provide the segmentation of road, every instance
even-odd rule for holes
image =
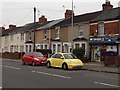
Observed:
[[[2,88],[120,88],[120,86],[118,84],[118,76],[117,74],[113,74],[109,73],[98,72],[83,70],[64,70],[56,68],[48,68],[45,66],[38,66],[22,65],[21,61],[2,60],[2,65],[0,65],[1,68],[2,66]]]

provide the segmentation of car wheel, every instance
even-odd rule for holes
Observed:
[[[50,62],[47,62],[47,68],[50,68],[51,66]]]
[[[35,64],[33,60],[32,62],[32,66],[35,66]]]
[[[67,64],[65,63],[62,65],[62,69],[67,70],[68,68]]]
[[[27,64],[23,61],[25,60],[22,60],[22,65],[23,65]]]

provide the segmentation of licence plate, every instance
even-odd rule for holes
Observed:
[[[45,62],[40,62],[43,63],[47,63]]]

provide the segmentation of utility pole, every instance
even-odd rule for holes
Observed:
[[[35,41],[36,39],[36,35],[35,34],[36,30],[34,28],[34,42],[33,51],[36,51]],[[34,25],[36,21],[36,7],[34,7]]]
[[[71,41],[71,54],[73,50],[73,40],[72,42],[73,34],[73,16],[74,12],[73,7],[73,0],[72,1],[72,12],[71,25],[71,38],[72,36]]]

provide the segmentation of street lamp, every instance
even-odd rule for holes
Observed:
[[[35,39],[36,35],[35,34],[36,30],[34,28],[34,44],[33,51],[37,51],[35,49],[36,46],[35,45]],[[36,7],[34,7],[34,25],[36,21]]]

